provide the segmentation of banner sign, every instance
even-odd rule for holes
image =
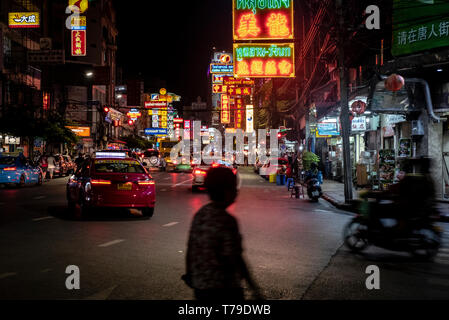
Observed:
[[[144,102],[144,107],[147,108],[166,108],[167,106],[167,102],[165,101],[148,101]]]
[[[224,85],[241,86],[241,85],[246,86],[253,86],[255,83],[255,81],[251,79],[234,78],[234,77],[225,76],[224,78],[223,76],[223,83]]]
[[[167,135],[167,129],[165,128],[146,128],[144,131],[145,135]]]
[[[275,1],[271,0],[255,0],[251,1],[245,0],[233,0],[233,35],[234,41],[247,40],[267,40],[290,39],[294,39],[293,10],[293,0],[279,0]]]
[[[40,26],[40,19],[39,12],[11,12],[8,14],[9,28],[39,28]]]
[[[235,107],[236,105],[235,114],[235,128],[240,129],[242,128],[243,116],[244,112],[243,107],[243,99],[239,98],[235,100]]]
[[[253,116],[254,118],[254,112],[253,105],[246,105],[246,132],[251,133],[254,131],[254,121]]]
[[[86,30],[72,30],[71,33],[71,55],[74,56],[86,56]]]
[[[228,87],[228,92],[227,92],[230,96],[241,95],[248,96],[252,94],[252,87]]]
[[[294,47],[294,43],[280,44],[262,44],[236,43],[234,45],[235,68],[234,77],[267,78],[291,78],[295,77]]]
[[[210,73],[215,74],[217,73],[222,74],[231,74],[235,71],[234,70],[233,64],[225,64],[215,63],[211,63],[210,66]]]
[[[393,31],[392,54],[395,56],[403,55],[439,47],[444,47],[448,46],[449,40],[449,7],[449,2],[445,0],[419,1],[415,0],[394,0],[393,5]]]
[[[221,123],[227,124],[230,123],[230,103],[229,96],[226,94],[222,94],[221,97]]]

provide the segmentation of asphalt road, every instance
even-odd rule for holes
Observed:
[[[193,298],[192,291],[179,279],[184,272],[184,261],[189,228],[194,213],[209,200],[206,194],[190,192],[191,175],[159,172],[153,174],[156,181],[157,193],[155,215],[150,219],[142,218],[139,213],[103,211],[86,220],[79,221],[71,219],[67,211],[65,195],[66,178],[58,178],[39,187],[28,187],[21,189],[0,189],[0,299],[133,299],[180,300]],[[271,299],[375,299],[446,298],[449,287],[449,247],[447,242],[434,263],[418,263],[408,255],[370,248],[365,255],[353,255],[342,247],[342,229],[352,216],[334,208],[322,199],[319,203],[311,203],[307,200],[291,198],[285,187],[270,184],[256,175],[248,168],[240,169],[242,184],[237,202],[228,210],[238,219],[243,239],[245,257],[266,298]],[[367,290],[365,286],[365,267],[372,264],[380,267],[381,290]],[[76,265],[80,271],[80,290],[67,290],[65,283],[68,276],[65,272],[68,265]],[[448,226],[443,224],[448,233]]]

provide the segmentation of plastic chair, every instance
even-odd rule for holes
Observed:
[[[294,179],[292,178],[288,178],[286,182],[288,192],[289,190],[290,192],[290,190],[295,184]]]

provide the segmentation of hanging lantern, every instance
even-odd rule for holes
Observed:
[[[403,77],[399,75],[395,74],[391,74],[385,81],[385,87],[387,90],[395,92],[401,90],[405,83],[405,81]]]
[[[359,115],[363,114],[365,111],[366,107],[366,103],[360,100],[356,100],[358,101],[353,102],[351,106],[351,111],[356,114]]]

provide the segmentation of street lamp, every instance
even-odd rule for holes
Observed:
[[[89,71],[85,73],[85,76],[89,78],[93,76],[93,72],[91,71]]]

